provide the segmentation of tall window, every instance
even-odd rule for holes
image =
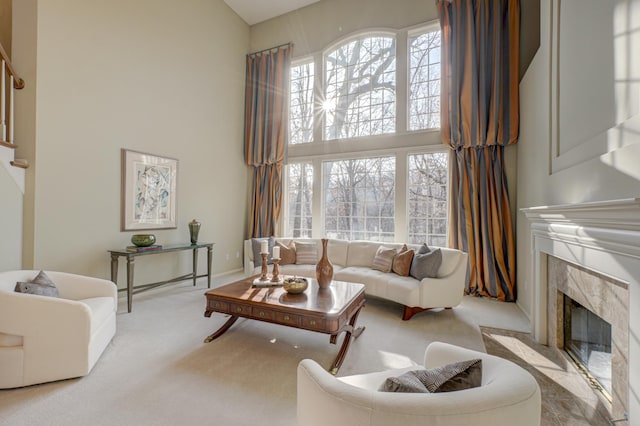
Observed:
[[[290,237],[357,239],[419,243],[426,242],[431,245],[446,246],[448,223],[448,152],[433,152],[437,149],[444,151],[438,131],[423,131],[440,127],[441,36],[438,22],[430,22],[420,26],[394,31],[369,30],[335,43],[331,47],[294,63],[291,70],[290,136],[286,173],[287,191],[283,208],[283,235]],[[404,57],[397,57],[397,40],[406,40],[406,49],[399,50]],[[425,147],[417,152],[416,144]]]
[[[441,39],[439,30],[433,30],[409,37],[409,106],[408,129],[413,130],[440,128],[440,85]]]
[[[290,80],[290,97],[289,120],[289,144],[295,144],[311,142],[313,139],[313,126],[314,122],[313,109],[314,62],[308,62],[303,64],[291,67]]]
[[[287,211],[287,233],[293,237],[302,237],[311,238],[312,234],[312,198],[313,176],[313,166],[309,163],[294,163],[288,165],[288,202],[286,207]]]
[[[327,237],[350,240],[361,239],[381,241],[394,241],[395,185],[395,157],[382,157],[379,158],[354,159],[324,162],[323,186],[324,200],[324,232]]]
[[[325,98],[323,104],[325,115],[325,139],[330,140],[384,134],[395,132],[395,116],[396,66],[395,37],[384,35],[365,35],[342,44],[325,55],[326,74],[325,79]]]
[[[420,243],[425,242],[429,245],[446,247],[448,198],[447,194],[448,180],[448,155],[444,152],[439,153],[433,153],[409,155],[408,160],[408,195],[407,199],[408,205],[408,240],[412,243]]]

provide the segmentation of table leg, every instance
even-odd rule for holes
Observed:
[[[210,288],[211,286],[212,258],[212,247],[210,246],[208,247],[207,248],[207,256],[208,260],[207,269],[207,287]]]
[[[231,316],[219,329],[207,337],[205,338],[204,343],[208,343],[217,338],[226,332],[236,321],[239,317],[237,316]]]
[[[127,300],[128,312],[130,313],[132,309],[132,303],[134,276],[134,256],[127,256]]]
[[[119,256],[114,254],[111,254],[111,281],[115,283],[117,287],[117,283],[118,267],[118,262]]]
[[[360,311],[359,308],[352,317],[349,322],[348,326],[345,330],[345,336],[341,347],[329,371],[332,375],[336,375],[345,357],[349,347],[352,335],[355,339],[361,335],[365,328],[364,326],[356,328],[355,324]],[[335,343],[337,335],[333,335],[329,338],[331,343]]]
[[[198,251],[195,247],[193,250],[193,258],[192,256],[193,262],[193,286],[196,286],[197,276],[197,251]]]

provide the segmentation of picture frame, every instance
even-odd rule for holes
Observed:
[[[121,231],[163,229],[169,229],[176,228],[177,180],[178,159],[166,157],[130,150],[122,148],[121,153]]]

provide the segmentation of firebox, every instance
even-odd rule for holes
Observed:
[[[612,392],[611,379],[611,371],[612,328],[609,323],[565,294],[564,299],[564,348],[585,374],[593,386],[602,392],[610,401]]]

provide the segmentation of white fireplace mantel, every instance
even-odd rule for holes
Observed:
[[[547,333],[547,307],[548,297],[547,256],[553,256],[623,282],[628,285],[629,295],[629,360],[640,359],[640,198],[527,208],[521,209],[531,223],[531,280],[533,287],[532,329],[534,338],[540,343],[549,344]],[[640,423],[640,366],[630,361],[629,366],[629,419]]]

